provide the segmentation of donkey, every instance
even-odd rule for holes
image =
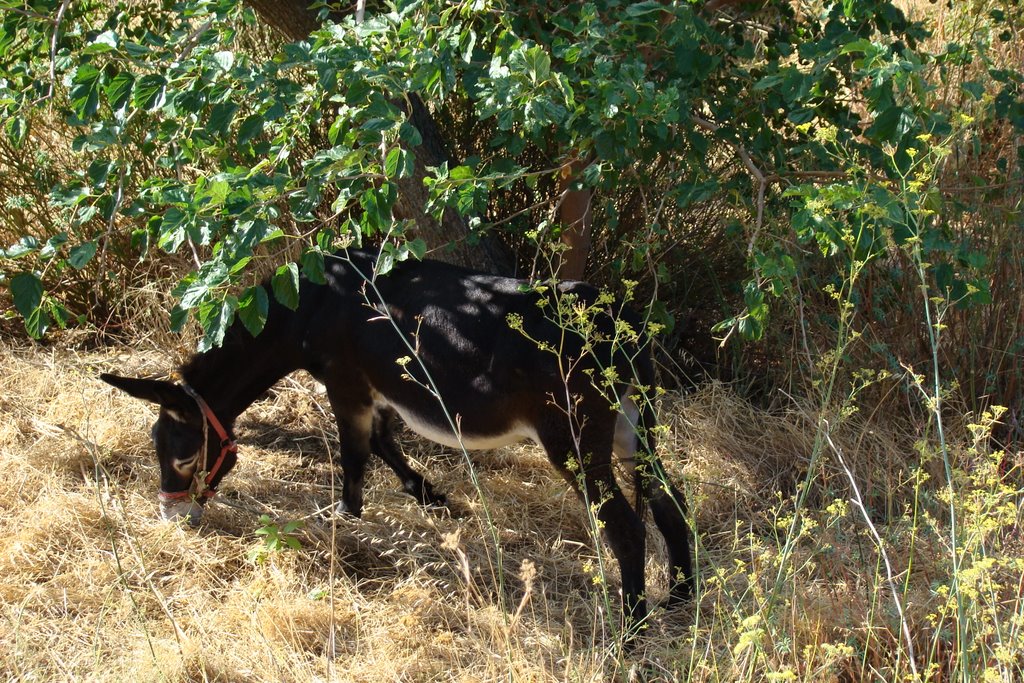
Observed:
[[[326,259],[324,285],[302,279],[297,310],[272,301],[263,332],[254,338],[237,320],[226,333],[222,346],[194,356],[178,371],[183,383],[102,374],[101,380],[161,407],[151,435],[159,462],[161,514],[166,518],[185,516],[198,523],[204,504],[238,460],[231,428],[238,416],[280,378],[302,368],[324,384],[339,430],[343,489],[340,507],[357,518],[362,511],[365,468],[372,451],[396,472],[405,490],[424,504],[444,504],[446,498],[406,462],[389,431],[388,411],[395,411],[415,433],[452,448],[491,449],[528,438],[543,447],[551,464],[596,512],[620,568],[624,616],[637,625],[646,617],[644,505],[648,506],[666,543],[671,567],[670,604],[688,599],[693,587],[684,497],[669,481],[655,451],[652,393],[655,379],[649,344],[640,316],[585,283],[569,281],[538,288],[523,280],[488,275],[432,260],[401,262],[385,275],[374,275],[380,252],[348,249]],[[614,476],[613,453],[632,470],[637,506],[632,508]]]

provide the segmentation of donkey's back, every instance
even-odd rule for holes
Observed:
[[[598,422],[614,421],[614,409],[622,400],[633,401],[653,385],[653,373],[641,318],[585,283],[563,282],[555,286],[531,286],[523,280],[486,275],[433,261],[402,263],[382,277],[373,277],[375,253],[349,250],[346,258],[333,259],[326,271],[327,288],[310,285],[300,298],[309,309],[299,313],[307,317],[304,366],[326,384],[344,392],[347,412],[383,403],[395,409],[413,430],[444,445],[487,449],[528,438],[542,444],[541,436],[550,421],[561,427],[586,402],[592,431],[599,430]]]

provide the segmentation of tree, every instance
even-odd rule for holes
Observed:
[[[60,283],[79,276],[110,287],[111,264],[184,252],[194,264],[175,288],[177,326],[194,313],[213,344],[236,314],[257,332],[268,300],[253,270],[273,271],[273,294],[289,302],[299,268],[284,263],[297,255],[303,272],[317,280],[325,254],[347,239],[383,240],[389,258],[400,259],[472,246],[452,259],[487,265],[478,247],[499,235],[510,245],[598,242],[608,281],[642,278],[653,302],[660,288],[676,287],[676,261],[691,217],[710,206],[720,247],[749,274],[735,289],[740,311],[721,328],[751,339],[763,334],[770,300],[791,288],[810,244],[820,245],[824,259],[846,253],[844,232],[807,209],[838,200],[830,185],[856,185],[859,207],[883,206],[887,185],[923,146],[922,134],[940,137],[956,128],[923,87],[928,67],[967,58],[954,50],[935,56],[921,54],[915,43],[925,33],[890,2],[827,3],[819,14],[797,13],[790,4],[638,2],[605,1],[579,4],[401,2],[369,9],[363,21],[347,16],[316,18],[299,2],[184,1],[141,12],[132,3],[94,4],[40,0],[32,5],[8,1],[0,41],[4,61],[0,99],[8,146],[36,152],[71,147],[35,184],[46,191],[46,226],[11,241],[4,255],[9,288],[33,335],[88,311],[62,294]],[[991,84],[963,83],[965,94],[990,87],[998,115],[1012,117],[1019,105],[1018,76],[1001,74]],[[857,214],[871,253],[881,254],[899,226],[872,209]],[[963,255],[948,253],[951,280],[985,291]],[[262,21],[292,40],[267,51],[252,39]],[[837,144],[863,161],[854,171],[834,152]],[[569,275],[583,273],[582,251],[567,255]],[[796,251],[788,216],[796,220]]]
[[[415,168],[410,176],[397,179],[398,195],[395,201],[394,214],[396,218],[415,221],[418,232],[429,245],[450,244],[449,248],[437,255],[439,259],[496,273],[512,272],[512,256],[501,242],[492,236],[486,235],[474,240],[464,216],[451,209],[445,210],[438,220],[424,211],[427,200],[424,181],[428,174],[428,169],[444,164],[455,166],[431,113],[421,100],[418,93],[405,93],[408,102],[396,101],[420,135],[422,142],[411,150]],[[291,41],[302,41],[321,26],[321,13],[303,0],[250,0],[247,4],[252,7],[263,21]],[[328,15],[332,21],[343,21],[349,12],[334,11]]]

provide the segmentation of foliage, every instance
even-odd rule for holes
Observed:
[[[262,537],[262,543],[250,549],[248,556],[251,562],[262,563],[272,554],[284,551],[288,549],[297,550],[302,549],[302,544],[295,533],[303,527],[303,522],[299,520],[293,520],[280,525],[275,522],[266,514],[260,516],[258,521],[261,526],[254,531],[256,535]]]
[[[50,206],[62,214],[55,235],[26,234],[3,253],[17,305],[34,337],[70,317],[65,307],[39,283],[59,283],[61,271],[84,269],[116,242],[145,258],[189,247],[199,265],[177,283],[176,328],[193,314],[205,330],[204,346],[216,344],[237,314],[254,333],[261,327],[268,293],[261,285],[243,286],[254,259],[286,260],[297,237],[302,274],[320,280],[324,256],[346,238],[394,241],[396,259],[422,255],[427,245],[411,239],[415,227],[392,220],[397,180],[413,174],[412,151],[423,140],[406,116],[403,95],[415,93],[438,109],[467,105],[485,129],[465,163],[427,176],[434,213],[449,205],[474,218],[478,232],[500,221],[505,229],[554,236],[559,228],[538,209],[517,222],[488,204],[490,196],[514,185],[532,195],[534,207],[550,200],[549,181],[569,156],[586,161],[577,183],[592,190],[601,209],[598,230],[621,230],[616,198],[645,192],[645,211],[626,228],[627,246],[613,262],[619,271],[647,270],[667,281],[666,253],[681,237],[672,220],[693,205],[724,197],[757,221],[749,227],[754,278],[744,290],[745,313],[726,322],[751,339],[762,336],[768,309],[764,295],[788,288],[800,265],[780,250],[780,236],[762,229],[764,210],[784,199],[757,185],[793,184],[804,173],[832,172],[857,183],[845,190],[874,198],[892,179],[882,147],[892,146],[898,167],[905,168],[924,134],[943,138],[952,128],[948,113],[935,109],[926,69],[952,67],[985,54],[980,44],[952,45],[936,56],[914,48],[926,33],[887,1],[827,4],[819,15],[796,14],[788,5],[771,9],[767,31],[758,35],[747,22],[718,22],[690,4],[599,2],[559,9],[486,3],[403,2],[364,21],[329,22],[306,42],[288,44],[269,57],[232,47],[257,22],[252,10],[235,1],[166,3],[143,11],[123,3],[62,5],[52,0],[25,5],[9,0],[0,41],[5,59],[1,83],[4,129],[12,145],[31,145],[43,137],[41,108],[56,108],[73,131],[74,164],[49,190]],[[1021,124],[1017,73],[992,68],[988,79],[962,82],[962,91],[980,99],[995,86],[987,111]],[[806,207],[793,215],[799,242],[819,242],[827,256],[839,232]],[[976,263],[968,246],[941,244],[951,255],[942,277],[960,289],[978,278],[953,263]],[[273,278],[273,295],[294,307],[295,267],[287,267]],[[862,248],[878,250],[885,221],[878,215],[863,219]],[[830,152],[830,141],[846,146],[861,160],[862,172],[851,175]],[[804,204],[820,204],[829,189],[799,184]],[[740,172],[721,175],[717,158],[731,155]],[[541,163],[519,163],[530,150],[547,150]],[[99,263],[99,279],[117,276]]]

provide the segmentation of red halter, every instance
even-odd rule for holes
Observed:
[[[204,417],[203,430],[203,444],[200,449],[201,466],[194,472],[192,484],[188,490],[170,493],[161,491],[158,496],[160,501],[169,502],[192,497],[208,499],[213,497],[217,491],[209,486],[222,466],[228,452],[237,453],[237,444],[229,435],[213,411],[199,394],[187,384],[182,382],[180,387],[195,400]],[[207,423],[213,428],[220,440],[221,451],[211,469],[203,475],[206,468]]]

